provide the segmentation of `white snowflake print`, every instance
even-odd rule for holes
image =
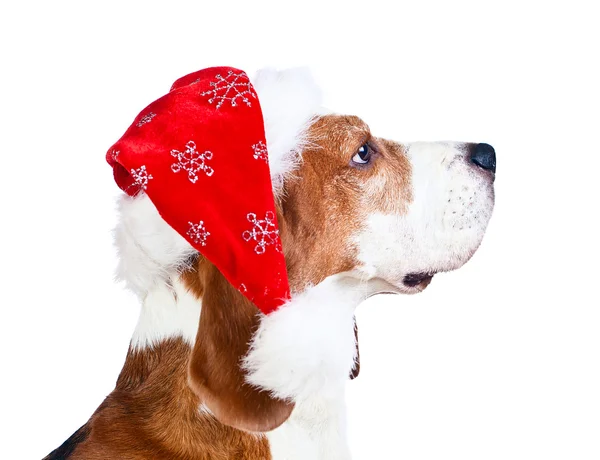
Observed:
[[[115,150],[113,149],[111,153],[111,156],[114,161],[116,161],[120,152],[119,150]]]
[[[196,145],[194,141],[189,141],[186,145],[185,151],[181,152],[177,150],[171,150],[171,155],[178,159],[177,163],[174,163],[170,166],[173,172],[177,173],[183,170],[188,172],[188,179],[195,184],[198,179],[198,172],[203,171],[208,176],[212,176],[214,172],[213,168],[207,165],[206,161],[211,160],[213,156],[212,151],[206,151],[200,154],[196,149]]]
[[[258,160],[263,160],[267,162],[268,162],[268,154],[267,147],[264,142],[260,141],[259,143],[253,145],[252,148],[254,152],[254,158]]]
[[[212,89],[201,93],[204,96],[210,96],[209,103],[217,103],[216,108],[219,109],[226,101],[230,101],[232,107],[236,107],[239,101],[244,102],[247,106],[251,106],[250,98],[256,99],[256,94],[246,74],[242,72],[236,73],[230,70],[225,78],[220,74],[216,75],[216,81],[210,83]]]
[[[257,218],[256,214],[250,212],[247,216],[248,221],[254,225],[252,229],[243,232],[242,236],[245,241],[253,240],[257,243],[254,249],[257,254],[264,254],[267,246],[274,245],[276,250],[280,250],[278,241],[279,231],[275,225],[275,214],[271,211],[267,211],[264,221]]]
[[[238,289],[241,293],[247,293],[248,291],[248,290],[245,284],[243,283],[241,283]]]
[[[140,127],[147,123],[149,123],[156,115],[155,113],[151,112],[142,117],[135,126]]]
[[[148,181],[154,178],[153,176],[147,172],[145,164],[136,169],[130,169],[130,173],[133,178],[135,183],[140,187],[140,189],[145,191],[147,189]]]
[[[193,242],[202,246],[206,246],[206,240],[210,233],[205,229],[203,220],[198,222],[200,223],[195,224],[191,222],[188,222],[189,226],[190,226],[186,234],[191,238]]]

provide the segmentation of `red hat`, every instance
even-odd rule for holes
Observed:
[[[152,103],[142,111],[122,137],[108,151],[106,159],[112,167],[117,185],[129,195],[147,194],[164,220],[223,273],[226,278],[266,315],[290,299],[289,284],[279,234],[265,136],[263,117],[257,95],[246,74],[242,71],[227,67],[216,67],[198,71],[181,78],[174,83],[169,93]]]

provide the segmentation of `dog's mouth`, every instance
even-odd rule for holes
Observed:
[[[406,275],[403,279],[403,284],[407,287],[414,288],[418,287],[425,288],[431,281],[435,273],[411,273]]]

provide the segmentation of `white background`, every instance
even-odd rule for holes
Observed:
[[[410,297],[388,296],[371,299],[358,309],[362,366],[361,378],[349,384],[349,436],[354,459],[600,459],[600,336],[598,192],[599,156],[598,21],[591,2],[431,2],[309,2],[212,2],[4,2],[0,12],[1,260],[1,458],[38,459],[60,444],[86,420],[115,385],[139,311],[136,300],[111,280],[116,261],[110,232],[115,223],[114,198],[118,193],[103,155],[145,105],[165,93],[177,77],[211,65],[231,65],[251,72],[263,66],[309,65],[325,91],[329,108],[362,116],[377,134],[400,140],[459,140],[489,142],[497,148],[496,209],[481,249],[467,266],[455,273],[438,275],[425,293]]]

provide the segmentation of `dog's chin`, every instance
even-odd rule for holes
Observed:
[[[431,282],[435,273],[431,272],[422,272],[418,273],[410,273],[404,276],[401,283],[403,288],[408,289],[408,293],[415,293],[422,292]]]
[[[364,266],[356,269],[355,278],[364,282],[365,278],[369,279],[369,287],[370,295],[385,294],[416,294],[425,290],[431,283],[434,276],[439,273],[455,271],[467,263],[475,252],[478,245],[474,246],[461,253],[449,252],[446,257],[440,259],[444,262],[438,260],[423,264],[417,264],[413,267],[407,264],[394,264],[394,260],[388,260],[380,267]]]
[[[435,273],[428,273],[421,272],[417,273],[410,273],[399,278],[389,279],[378,277],[372,281],[372,291],[371,295],[388,294],[415,294],[421,292],[430,284]]]
[[[430,264],[428,268],[412,271],[408,270],[402,274],[396,274],[390,282],[397,287],[398,292],[412,294],[422,292],[431,282],[435,274],[454,271],[461,268],[464,264],[468,262],[474,254],[479,246],[481,240],[476,241],[478,242],[461,253],[449,252],[446,257],[441,260],[447,261],[444,263],[435,262]]]
[[[460,258],[455,257],[450,264],[431,264],[436,268],[423,269],[411,271],[404,271],[401,273],[395,273],[390,276],[384,276],[383,284],[389,289],[381,293],[390,292],[400,294],[416,294],[425,290],[430,284],[434,276],[439,273],[454,271],[463,266],[471,257],[474,251],[471,251],[467,256]]]

